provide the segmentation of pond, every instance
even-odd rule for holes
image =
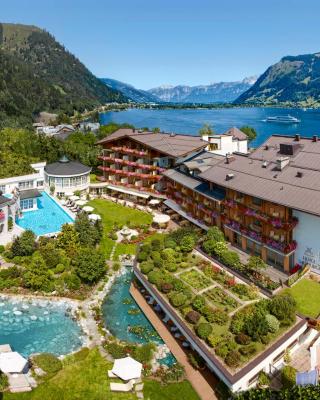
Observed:
[[[153,342],[157,344],[162,344],[164,343],[135,301],[129,291],[133,275],[132,271],[128,269],[116,279],[111,289],[102,306],[103,316],[106,328],[116,337],[121,340],[129,342],[142,344],[150,342]],[[176,361],[171,352],[166,358],[159,360],[160,364],[171,365]]]
[[[83,333],[79,325],[72,318],[70,305],[63,301],[56,302],[38,299],[26,300],[9,299],[4,297],[0,297],[0,344],[10,344],[11,347],[26,357],[33,353],[48,352],[58,355],[64,355],[77,350],[83,345],[84,341]]]

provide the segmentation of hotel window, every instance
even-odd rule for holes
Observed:
[[[0,185],[0,191],[3,193],[5,193],[6,187],[5,185]]]
[[[19,185],[19,189],[28,189],[33,188],[33,181],[26,181],[22,182],[19,182],[18,187]]]
[[[21,200],[20,204],[20,208],[23,210],[32,209],[33,207],[33,199],[24,199],[26,200]]]
[[[262,205],[262,201],[261,199],[256,197],[252,197],[252,204],[253,204],[260,207]]]
[[[261,371],[260,371],[251,378],[250,379],[248,382],[248,386],[250,386],[256,382],[258,380],[259,376],[259,375]]]
[[[276,363],[282,359],[285,353],[285,351],[282,351],[279,355],[275,357],[272,361],[273,364]]]
[[[42,181],[38,181],[37,183],[37,187],[39,187],[43,186],[44,182]]]
[[[58,186],[62,186],[62,178],[55,178],[55,185]]]

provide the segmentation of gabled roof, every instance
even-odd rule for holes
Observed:
[[[164,133],[142,132],[130,129],[120,129],[117,131],[96,143],[104,145],[103,144],[114,141],[121,138],[128,137],[146,146],[172,157],[179,157],[187,155],[195,151],[199,151],[207,146],[208,143],[202,140],[200,136]]]
[[[248,139],[246,134],[240,130],[236,127],[233,127],[224,132],[224,135],[230,135],[234,138],[240,140],[246,140]]]
[[[284,136],[271,136],[267,141],[249,156],[233,155],[233,161],[227,164],[225,160],[203,172],[199,176],[203,179],[234,190],[272,202],[320,216],[320,142],[314,142],[309,138],[304,138],[294,142],[292,137]],[[298,151],[292,155],[285,155],[280,153],[280,144],[285,144],[289,145],[293,143],[299,145]],[[281,170],[278,169],[277,160],[281,157],[289,157],[289,164]],[[233,174],[232,179],[227,179],[227,174]]]

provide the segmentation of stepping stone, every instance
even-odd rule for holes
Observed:
[[[136,394],[138,399],[144,399],[144,397],[143,392],[137,392]]]

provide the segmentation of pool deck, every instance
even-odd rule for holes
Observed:
[[[191,384],[202,400],[216,400],[217,397],[213,389],[217,382],[212,374],[208,372],[204,374],[192,367],[188,360],[187,354],[181,347],[166,326],[160,319],[154,310],[153,310],[139,291],[133,284],[130,288],[130,293],[156,330],[180,364],[184,366],[186,375]]]

